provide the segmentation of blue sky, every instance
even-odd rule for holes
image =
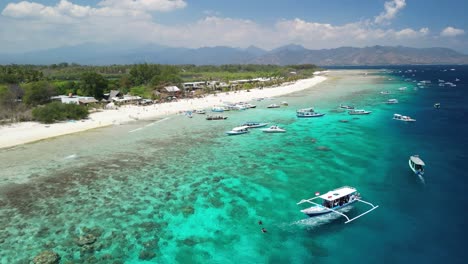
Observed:
[[[25,1],[10,0],[0,0],[0,50],[8,52],[19,52],[92,42],[112,45],[135,46],[150,43],[156,43],[170,46],[197,47],[221,45],[225,46],[242,47],[253,45],[266,49],[270,49],[290,43],[300,44],[310,49],[333,48],[341,46],[402,45],[416,47],[442,46],[468,53],[468,38],[466,34],[468,22],[464,15],[468,7],[468,1],[460,0],[331,0],[298,0],[294,1],[264,0],[238,0],[234,1],[212,0],[32,0]]]

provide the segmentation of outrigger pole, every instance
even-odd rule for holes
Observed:
[[[345,214],[333,209],[329,208],[317,203],[310,201],[320,197],[314,197],[314,198],[302,200],[296,204],[301,204],[305,202],[307,202],[313,204],[331,211],[340,215],[346,218],[347,220],[345,223],[345,224],[355,220],[374,210],[378,208],[380,206],[374,206],[372,203],[364,201],[365,200],[356,199],[354,200],[370,205],[372,208],[365,212],[351,219]]]

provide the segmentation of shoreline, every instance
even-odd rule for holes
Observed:
[[[317,75],[311,78],[299,80],[293,83],[285,84],[277,87],[258,89],[251,89],[249,93],[245,90],[234,92],[228,92],[216,94],[211,94],[202,98],[184,99],[174,102],[145,106],[125,105],[113,110],[104,110],[90,114],[88,119],[76,121],[61,122],[48,125],[35,122],[22,122],[0,127],[0,150],[38,141],[103,127],[142,120],[148,120],[154,118],[162,117],[180,113],[189,110],[209,108],[228,102],[247,102],[257,98],[276,97],[308,89],[326,80],[328,77]]]

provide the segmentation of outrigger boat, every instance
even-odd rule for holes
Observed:
[[[353,106],[340,104],[340,108],[345,109],[355,109],[355,107]]]
[[[348,223],[372,211],[378,207],[369,202],[362,200],[361,199],[360,195],[354,187],[344,186],[337,189],[328,192],[322,195],[317,192],[315,197],[308,199],[304,199],[296,204],[308,203],[313,204],[313,206],[300,211],[302,212],[310,217],[315,217],[321,215],[332,213],[335,213],[344,217],[348,220],[344,223]],[[353,218],[351,218],[347,215],[339,211],[339,210],[356,202],[361,202],[371,206],[371,209]],[[312,201],[316,199],[322,199],[322,204],[314,202]]]
[[[362,109],[354,109],[356,110],[352,110],[348,111],[348,114],[353,115],[366,115],[371,113],[371,111],[367,111]]]
[[[396,99],[389,99],[384,103],[389,104],[397,104],[398,102],[398,100]]]
[[[314,108],[310,107],[312,108],[306,108],[297,110],[296,112],[296,116],[300,118],[321,117],[325,115],[326,114],[322,113],[319,113],[314,111]]]
[[[402,121],[407,122],[414,122],[417,120],[410,118],[412,117],[402,115],[400,114],[394,114],[393,117],[394,120]]]

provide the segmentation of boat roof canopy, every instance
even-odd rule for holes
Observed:
[[[328,201],[332,201],[343,197],[354,193],[356,192],[356,189],[351,187],[346,186],[328,192],[318,197]]]
[[[417,165],[425,166],[425,163],[418,157],[420,156],[414,155],[416,156],[412,156],[411,155],[410,160]]]
[[[247,126],[238,126],[240,127],[236,127],[231,130],[235,131],[240,130],[244,130],[250,128]]]

